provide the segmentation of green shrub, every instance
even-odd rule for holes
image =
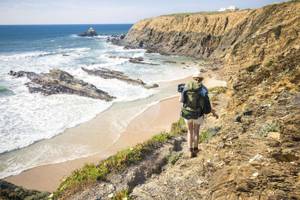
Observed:
[[[169,163],[173,165],[182,157],[183,153],[181,152],[182,153],[178,153],[169,155],[168,159],[167,157],[168,163]]]
[[[218,95],[222,93],[225,93],[227,89],[227,87],[219,86],[215,87],[211,88],[210,87],[209,92],[215,95]]]
[[[221,130],[221,127],[217,126],[216,127],[210,128],[202,131],[199,136],[199,143],[204,143],[204,142],[206,143]]]

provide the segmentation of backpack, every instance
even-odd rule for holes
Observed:
[[[186,119],[196,119],[204,115],[205,114],[209,114],[211,111],[211,106],[208,94],[208,91],[206,87],[194,81],[193,81],[189,83],[188,83],[185,89],[184,94],[184,100],[182,109],[181,114],[182,117]]]

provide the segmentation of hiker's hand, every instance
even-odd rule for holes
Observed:
[[[213,116],[217,119],[220,117],[215,113],[213,113]]]
[[[217,119],[220,117],[217,115],[215,110],[212,110],[212,111],[213,116]]]

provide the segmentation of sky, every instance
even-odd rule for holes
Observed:
[[[142,19],[165,14],[184,12],[214,11],[231,6],[235,6],[242,9],[247,8],[256,8],[273,3],[282,2],[285,0],[0,0],[0,24],[105,24],[128,23],[134,23]]]

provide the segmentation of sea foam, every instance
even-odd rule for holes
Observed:
[[[41,140],[49,139],[61,133],[66,129],[87,121],[93,118],[98,114],[109,108],[115,102],[132,101],[149,97],[159,92],[159,88],[148,90],[140,86],[128,84],[122,81],[114,79],[104,79],[100,77],[89,75],[80,68],[85,67],[91,69],[95,69],[103,67],[123,72],[132,78],[138,78],[143,80],[147,83],[154,83],[173,80],[185,77],[191,74],[196,70],[192,67],[186,68],[179,64],[165,64],[160,60],[166,58],[155,54],[155,59],[145,53],[145,50],[137,49],[128,50],[105,42],[105,38],[101,36],[100,37],[88,40],[77,38],[70,38],[72,44],[67,47],[59,43],[55,49],[33,50],[35,51],[0,53],[0,78],[7,89],[13,92],[11,95],[0,95],[0,153],[8,152],[29,146]],[[30,81],[26,78],[15,78],[8,75],[9,70],[19,71],[17,70],[32,71],[38,73],[45,73],[54,68],[58,68],[71,74],[76,78],[92,84],[117,98],[112,102],[107,102],[79,96],[63,94],[47,96],[29,93],[28,89],[24,84]],[[42,164],[39,160],[37,155],[31,159],[28,163],[24,161],[22,166],[16,162],[23,159],[14,154],[14,159],[7,158],[1,167],[0,173],[0,177],[4,177],[12,174],[15,174],[25,169]],[[81,150],[72,150],[72,143],[67,147],[71,155],[67,158],[74,158],[90,154],[88,148],[84,147],[80,147]],[[160,64],[156,66],[144,64],[134,64],[129,62],[129,57],[139,57],[143,56],[146,62],[154,62]],[[124,119],[123,121],[113,122],[115,126],[125,127],[129,119]],[[56,156],[55,162],[63,159],[58,156],[64,151],[62,150],[52,154]],[[76,46],[78,42],[82,46]]]

